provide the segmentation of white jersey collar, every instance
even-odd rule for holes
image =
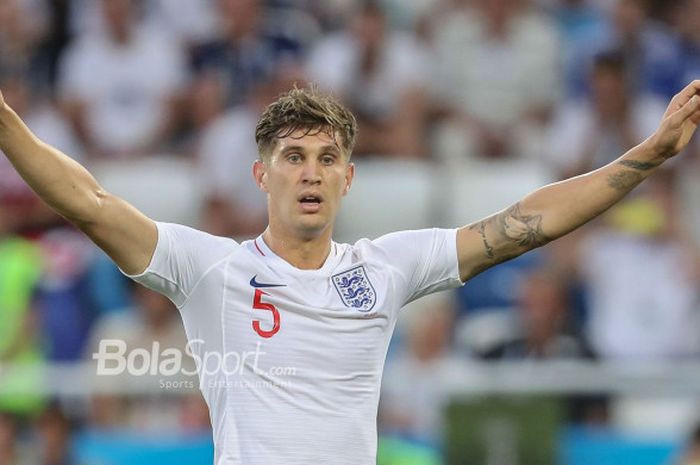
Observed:
[[[262,235],[260,235],[252,241],[254,252],[266,260],[275,264],[275,266],[294,274],[310,275],[317,274],[327,274],[336,267],[341,258],[340,247],[336,242],[331,241],[331,248],[329,254],[321,268],[317,269],[306,270],[298,268],[288,262],[273,252],[265,242]]]

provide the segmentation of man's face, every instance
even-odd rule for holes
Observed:
[[[254,168],[254,176],[261,189],[268,194],[269,226],[279,228],[289,234],[306,239],[316,237],[333,226],[339,207],[341,198],[347,193],[354,175],[354,167],[348,160],[349,155],[342,148],[340,136],[321,132],[305,136],[303,131],[298,131],[278,140],[271,154],[263,161],[256,161]]]

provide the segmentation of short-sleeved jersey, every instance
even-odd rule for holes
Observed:
[[[456,230],[434,229],[393,233],[374,240],[362,239],[353,245],[332,243],[330,253],[320,270],[300,270],[273,253],[261,237],[240,243],[179,225],[158,222],[158,244],[146,272],[131,278],[169,297],[180,310],[191,348],[199,364],[200,388],[209,407],[214,436],[216,465],[324,464],[343,465],[374,465],[376,461],[376,418],[384,359],[399,309],[408,302],[426,294],[460,285],[456,247]]]

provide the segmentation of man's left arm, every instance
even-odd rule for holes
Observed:
[[[533,192],[512,206],[485,219],[463,227],[458,231],[457,244],[460,278],[464,281],[492,266],[520,255],[568,233],[596,217],[620,200],[665,161],[680,152],[688,143],[700,122],[700,80],[695,80],[672,99],[656,132],[646,140],[606,166],[588,173],[543,187]]]

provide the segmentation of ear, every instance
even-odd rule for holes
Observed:
[[[343,192],[343,196],[347,195],[349,191],[353,181],[355,173],[355,167],[354,163],[349,163],[346,171],[345,180],[345,186]]]
[[[262,192],[268,193],[267,184],[266,186],[267,176],[267,172],[266,167],[264,162],[260,160],[256,160],[253,165],[253,174],[256,184]]]

